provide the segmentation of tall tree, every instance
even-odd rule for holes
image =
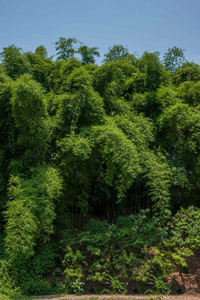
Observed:
[[[178,86],[180,84],[183,82],[188,81],[192,81],[196,82],[200,81],[200,66],[194,63],[190,63],[189,62],[185,63],[177,70],[173,73],[172,80],[174,84]]]
[[[5,213],[6,221],[6,246],[8,254],[12,258],[22,258],[23,256],[28,257],[32,255],[34,251],[34,247],[38,241],[47,242],[54,230],[53,222],[56,216],[55,209],[55,202],[59,200],[62,188],[62,180],[58,171],[51,167],[40,167],[32,170],[31,178],[25,178],[19,175],[10,177],[9,186],[9,199],[7,203],[7,209]]]
[[[35,54],[39,55],[44,58],[47,58],[48,55],[47,50],[43,45],[41,45],[37,47],[35,51]]]
[[[27,60],[29,61],[30,65],[29,72],[33,77],[33,79],[42,84],[42,85],[48,92],[50,89],[50,80],[49,76],[51,72],[51,68],[53,67],[52,59],[47,57],[47,51],[45,47],[41,45],[42,46],[37,47],[34,53],[32,52],[27,52],[24,54]]]
[[[139,67],[142,72],[146,73],[146,88],[148,91],[152,91],[157,89],[161,84],[164,84],[169,83],[169,75],[167,71],[164,68],[159,58],[160,53],[158,52],[150,53],[145,51],[139,61]]]
[[[15,46],[16,45],[10,45],[12,46],[5,47],[3,48],[3,52],[0,53],[0,55],[2,59],[2,65],[8,76],[15,79],[15,78],[28,72],[29,66],[29,64],[25,57],[22,53],[21,51],[22,49]]]
[[[76,50],[74,48],[74,44],[79,43],[77,42],[79,41],[74,38],[69,38],[67,39],[63,37],[60,37],[58,41],[54,43],[56,46],[57,56],[58,54],[57,60],[60,60],[65,61],[71,57],[73,57],[76,52]]]
[[[124,45],[119,45],[115,44],[112,48],[110,47],[109,46],[109,51],[103,56],[105,57],[104,62],[113,61],[122,60],[127,58],[129,54],[128,48],[123,46]]]
[[[5,72],[0,68],[0,133],[1,131],[0,138],[0,223],[2,222],[1,215],[3,209],[4,211],[7,198],[7,184],[9,176],[9,172],[8,168],[11,160],[12,159],[13,145],[11,138],[13,132],[14,124],[12,116],[11,105],[10,101],[12,96],[12,87],[13,81],[10,77],[6,76]]]
[[[95,56],[99,57],[100,55],[101,54],[97,51],[98,49],[98,47],[94,47],[90,48],[88,46],[84,45],[79,47],[77,52],[81,55],[82,59],[81,62],[84,64],[94,64],[95,62],[95,58],[94,58]]]
[[[166,68],[168,70],[171,72],[173,72],[180,68],[186,61],[184,54],[184,49],[174,46],[173,48],[169,48],[167,52],[164,54],[164,58],[163,61]]]
[[[18,171],[18,166],[21,173],[39,164],[43,161],[45,154],[47,134],[47,129],[45,119],[47,118],[46,103],[44,97],[44,92],[41,85],[37,82],[33,80],[29,74],[28,75],[24,75],[18,78],[13,86],[11,102],[12,106],[12,113],[14,120],[15,127],[15,131],[12,138],[13,138],[15,143],[18,147],[15,154],[16,156],[12,163],[11,171],[13,168],[13,172]]]

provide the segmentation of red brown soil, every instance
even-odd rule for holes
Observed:
[[[57,295],[53,296],[54,295],[50,296],[36,298],[39,300],[39,299],[44,300],[62,300],[66,299],[71,300],[79,300],[83,299],[94,300],[139,300],[147,299],[146,300],[150,299],[148,300],[198,300],[200,299],[200,295],[194,295],[188,294],[190,295],[184,294],[182,295],[168,295],[160,296],[134,295],[125,295],[127,296],[119,295],[115,295],[111,296],[105,295],[90,295],[76,296],[72,295],[58,296]]]
[[[174,293],[179,293],[182,291],[186,293],[187,294],[192,294],[199,295],[200,298],[200,251],[196,251],[192,257],[187,258],[188,270],[187,274],[183,273],[181,274],[177,272],[170,275],[168,282],[168,283],[172,285],[172,289]]]

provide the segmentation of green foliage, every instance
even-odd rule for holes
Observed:
[[[177,91],[175,90],[173,86],[169,87],[160,87],[157,91],[156,98],[158,102],[161,107],[162,110],[171,106],[174,105],[179,102],[178,95]]]
[[[146,74],[141,72],[141,71],[138,70],[134,73],[133,73],[131,77],[127,78],[126,82],[125,83],[125,89],[124,94],[125,92],[125,98],[129,98],[132,96],[134,97],[136,93],[141,93],[145,92],[146,88],[146,82],[147,76]]]
[[[122,60],[118,61],[108,62],[107,63],[98,68],[94,74],[94,86],[95,88],[104,99],[105,103],[109,102],[114,96],[114,99],[123,95],[123,93],[127,93],[126,91],[129,87],[127,82],[126,84],[126,79],[129,78],[132,74],[136,72],[136,67],[129,62],[127,61]]]
[[[140,171],[140,167],[139,162],[137,150],[135,146],[126,136],[121,129],[120,129],[109,119],[107,119],[107,124],[100,126],[93,127],[93,131],[92,133],[94,142],[100,150],[100,154],[102,157],[106,165],[105,179],[105,183],[111,186],[115,185],[118,190],[118,195],[119,199],[123,196],[125,192],[130,186],[137,175]]]
[[[37,239],[48,241],[50,236],[53,232],[53,222],[55,218],[55,200],[58,200],[62,187],[62,180],[61,180],[58,172],[49,166],[49,168],[39,169],[36,174],[35,173],[31,179],[24,179],[16,176],[11,177],[9,192],[10,200],[7,204],[7,209],[5,213],[6,221],[6,248],[9,255],[12,259],[23,256],[31,256],[34,252],[34,248]]]
[[[16,285],[15,282],[10,273],[9,267],[9,263],[5,260],[1,259],[0,262],[0,294],[12,296],[18,296],[21,294],[19,289]]]
[[[174,221],[169,223],[170,233],[158,226],[156,219],[150,219],[147,217],[148,211],[142,211],[138,214],[127,217],[120,217],[115,224],[110,225],[107,221],[101,222],[98,220],[90,220],[85,229],[73,235],[64,242],[67,243],[65,259],[62,261],[65,267],[66,281],[66,289],[68,293],[72,292],[77,293],[81,292],[81,287],[86,291],[88,282],[94,286],[99,286],[97,293],[102,286],[102,290],[113,294],[118,293],[127,293],[132,280],[138,282],[138,288],[142,293],[142,283],[151,287],[145,292],[161,294],[170,292],[170,287],[165,280],[171,272],[178,270],[182,272],[183,268],[187,267],[186,258],[194,253],[187,247],[198,240],[193,240],[193,233],[198,231],[197,226],[193,232],[191,223],[189,231],[189,241],[185,230],[190,222],[190,216],[195,216],[194,223],[199,219],[199,210],[197,214],[194,208],[190,207],[185,213],[189,215],[187,220],[185,216],[181,211],[182,218],[178,212]]]
[[[129,48],[122,46],[124,45],[115,45],[111,48],[110,46],[109,48],[109,52],[103,56],[105,56],[104,62],[113,61],[122,60],[126,59],[129,54],[128,49]]]
[[[30,63],[29,72],[33,77],[33,79],[40,83],[47,91],[50,89],[50,82],[49,77],[51,69],[53,64],[51,59],[49,58],[47,58],[47,54],[46,49],[42,46],[38,46],[40,47],[36,48],[35,53],[29,52],[25,53],[25,56],[26,58],[29,62]]]
[[[14,46],[5,47],[1,53],[0,76],[0,244],[0,293],[5,295],[54,293],[61,292],[81,294],[86,291],[92,292],[123,293],[131,292],[131,283],[136,282],[137,291],[156,293],[169,293],[171,287],[166,285],[166,279],[170,272],[178,271],[182,274],[187,268],[187,257],[199,248],[199,234],[200,130],[200,75],[199,66],[193,63],[184,63],[183,50],[176,47],[168,50],[164,57],[164,65],[159,58],[159,52],[151,53],[145,52],[139,60],[122,45],[114,45],[105,56],[104,62],[101,66],[95,65],[95,57],[99,56],[98,48],[81,45],[77,50],[74,45],[79,42],[74,38],[61,38],[55,43],[57,54],[57,61],[53,61],[48,55],[44,46],[37,47],[35,51],[23,53],[21,49]],[[80,59],[74,58],[75,54],[79,55]]]
[[[65,272],[66,277],[65,282],[65,291],[70,294],[70,293],[74,293],[78,295],[82,293],[84,290],[83,291],[84,282],[81,281],[83,275],[81,265],[85,258],[79,250],[77,250],[74,254],[71,247],[67,246],[66,250],[66,254],[64,258],[64,263],[67,267],[64,272]]]
[[[2,70],[2,74],[0,71],[0,133],[1,131],[0,140],[1,147],[0,154],[0,171],[1,169],[0,176],[0,210],[4,210],[7,197],[6,192],[7,194],[7,184],[9,175],[8,168],[12,155],[11,145],[10,141],[10,137],[12,133],[14,128],[10,102],[12,90],[12,81]],[[0,219],[1,221],[1,216]]]
[[[94,64],[95,62],[94,56],[100,57],[100,53],[96,50],[98,50],[98,47],[96,47],[90,48],[85,45],[79,47],[77,53],[79,53],[80,54],[82,58],[81,62],[83,63],[81,64]]]
[[[191,106],[198,106],[200,103],[200,82],[195,83],[191,81],[192,82],[187,81],[179,85],[178,94],[179,96],[183,101]]]
[[[104,106],[103,101],[99,95],[92,88],[91,76],[89,74],[84,68],[80,68],[74,70],[66,79],[62,87],[63,90],[69,92],[69,94],[66,93],[62,95],[62,99],[60,103],[60,108],[59,112],[60,114],[59,118],[61,122],[60,127],[65,129],[65,133],[76,131],[77,132],[79,128],[83,126],[86,127],[95,123],[99,123],[104,115]]]
[[[22,75],[27,73],[29,68],[29,64],[25,57],[21,52],[22,49],[15,46],[16,45],[10,45],[12,46],[5,47],[3,48],[3,52],[0,53],[1,59],[2,57],[3,65],[2,63],[4,70],[5,70],[7,75],[14,79],[21,75]]]
[[[147,170],[146,176],[148,180],[147,183],[150,189],[150,193],[153,204],[153,209],[155,214],[159,219],[160,217],[160,222],[164,222],[169,219],[171,213],[170,212],[170,189],[169,191],[171,180],[171,171],[165,159],[159,154],[159,152],[157,156],[155,156],[150,153],[148,153],[148,159],[145,163]]]
[[[181,208],[176,214],[173,219],[173,223],[171,224],[171,228],[173,236],[172,240],[177,246],[178,244],[180,248],[189,247],[193,249],[198,249],[199,247],[200,235],[200,209],[196,207],[192,206],[191,206],[187,209],[185,209]]]
[[[73,57],[72,57],[69,59],[61,65],[60,74],[61,79],[62,81],[66,79],[67,76],[71,74],[74,70],[80,68],[81,66],[81,64],[79,60]]]
[[[75,38],[71,38],[65,39],[67,38],[60,37],[58,41],[54,43],[56,46],[55,48],[57,52],[58,58],[57,56],[57,60],[60,60],[65,61],[69,58],[74,56],[75,52],[73,45],[74,44],[78,42]]]
[[[45,128],[44,119],[46,116],[46,104],[43,95],[43,91],[39,83],[35,82],[30,75],[24,75],[18,79],[15,83],[13,87],[12,93],[13,93],[11,100],[12,108],[12,113],[16,127],[19,131],[17,138],[19,145],[25,146],[27,151],[33,149],[35,155],[41,154],[41,150],[44,146],[45,138]]]
[[[117,276],[111,277],[113,276],[108,275],[106,281],[107,286],[108,284],[108,290],[106,291],[111,291],[112,294],[122,294],[127,292],[127,289],[128,283],[124,282],[120,282],[119,278]]]
[[[22,197],[22,190],[20,184],[19,178],[13,177],[10,181],[11,188],[10,189],[10,196],[12,200],[7,204],[7,210],[5,213],[7,223],[6,228],[6,248],[11,258],[20,255],[33,255],[33,247],[35,243],[34,239],[37,229],[35,217],[31,210],[32,210],[32,201],[27,197]]]
[[[169,74],[164,68],[160,61],[159,56],[159,52],[152,53],[144,52],[143,56],[140,58],[139,63],[139,69],[146,74],[146,89],[150,91],[155,90],[160,87],[161,84],[165,85],[169,84],[170,80],[170,78]]]
[[[183,82],[187,81],[191,81],[198,82],[200,78],[200,69],[199,65],[192,63],[187,63],[189,62],[185,63],[175,72],[174,72],[172,77],[173,83],[177,86]]]
[[[165,110],[163,114],[161,114],[159,119],[160,133],[162,137],[162,144],[164,149],[169,153],[170,161],[171,166],[176,168],[175,177],[175,184],[174,188],[178,188],[181,187],[182,195],[178,195],[181,199],[179,197],[178,201],[181,201],[183,205],[191,205],[197,202],[197,195],[198,187],[196,184],[198,180],[199,176],[199,169],[196,163],[199,159],[198,156],[199,142],[198,135],[199,119],[199,115],[198,111],[193,109],[188,104],[178,103],[170,107]],[[178,197],[176,195],[175,202]],[[190,198],[192,200],[190,203]]]
[[[50,294],[55,293],[55,285],[49,283],[44,277],[49,276],[50,272],[54,269],[56,264],[59,260],[59,256],[58,245],[54,242],[44,245],[44,244],[40,246],[35,248],[35,256],[28,257],[22,256],[12,260],[12,261],[4,259],[1,266],[4,276],[1,277],[0,286],[3,285],[2,293],[10,296],[15,295],[18,300],[17,295],[19,295],[19,300],[21,294],[28,295],[33,295]],[[28,296],[24,296],[25,299],[29,299]],[[6,280],[6,282],[3,281]]]
[[[166,52],[164,56],[164,60],[163,61],[166,68],[168,70],[171,72],[173,72],[179,69],[186,61],[184,54],[184,49],[174,46],[173,48],[169,48],[167,52]]]
[[[199,210],[191,206],[187,209],[181,209],[174,217],[172,221],[168,223],[169,228],[169,232],[168,237],[165,237],[162,241],[162,243],[159,243],[153,248],[154,254],[141,264],[140,271],[135,269],[134,273],[138,281],[143,281],[151,285],[155,288],[157,293],[166,293],[170,292],[170,287],[163,280],[164,277],[168,277],[169,273],[172,273],[178,270],[180,274],[184,273],[184,270],[187,270],[187,263],[186,258],[193,255],[193,249],[199,248]]]
[[[48,282],[45,281],[41,279],[36,280],[33,278],[31,278],[25,282],[22,286],[23,293],[26,295],[46,295],[51,293],[51,288]]]
[[[44,58],[47,58],[48,52],[47,54],[47,49],[42,45],[41,45],[37,47],[35,51],[35,55],[36,54]]]
[[[88,190],[90,187],[90,178],[93,167],[90,161],[91,153],[92,152],[91,145],[88,139],[78,135],[72,134],[67,137],[61,140],[58,145],[61,150],[60,151],[59,161],[61,162],[60,165],[65,181],[65,196],[69,201],[63,205],[75,204],[81,211],[85,216],[88,212]]]

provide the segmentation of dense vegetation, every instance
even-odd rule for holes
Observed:
[[[200,237],[200,210],[199,206],[200,184],[200,65],[185,60],[183,50],[176,47],[167,50],[161,63],[158,53],[146,52],[139,58],[132,54],[123,45],[115,45],[105,54],[102,66],[95,65],[95,58],[100,55],[97,47],[90,48],[75,39],[60,38],[55,44],[57,58],[49,57],[45,48],[40,45],[34,52],[25,52],[13,45],[4,48],[1,54],[0,75],[0,169],[0,294],[31,294],[99,292],[121,293],[150,291],[157,293],[170,292],[170,288],[166,283],[165,277],[174,270],[187,271],[186,257],[192,254],[192,250],[199,247]]]

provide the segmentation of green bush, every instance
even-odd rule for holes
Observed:
[[[128,290],[128,279],[137,280],[137,276],[133,274],[132,270],[137,269],[143,264],[142,261],[147,259],[148,255],[148,249],[163,241],[166,235],[166,231],[158,227],[155,219],[148,218],[148,210],[142,210],[139,214],[126,217],[119,217],[115,224],[110,224],[106,221],[101,222],[92,218],[85,226],[84,230],[71,235],[71,239],[67,238],[66,253],[63,262],[66,278],[65,282],[67,291],[77,293],[83,291],[84,285],[87,291],[87,282],[93,282],[94,291],[96,286],[102,285],[102,291],[113,293],[126,293]],[[78,290],[73,289],[74,284]]]
[[[14,278],[11,275],[10,270],[10,266],[8,261],[6,260],[0,260],[0,294],[2,294],[12,296],[21,295],[20,290],[16,285]]]
[[[50,284],[46,281],[42,279],[32,278],[30,278],[21,285],[21,288],[23,292],[23,294],[28,295],[46,295],[51,294],[51,289]]]
[[[129,282],[136,282],[139,291],[143,285],[148,287],[148,292],[153,293],[170,293],[170,287],[167,283],[166,279],[171,272],[177,271],[181,272],[187,269],[186,257],[193,255],[192,249],[199,247],[200,229],[200,210],[190,206],[187,210],[181,209],[164,228],[158,226],[156,219],[148,217],[149,210],[143,210],[138,214],[125,217],[119,217],[115,224],[110,224],[106,221],[102,221],[92,219],[86,224],[84,229],[70,234],[70,238],[63,242],[65,245],[65,257],[62,264],[65,268],[65,286],[68,293],[80,293],[87,290],[87,285],[91,287],[91,282],[95,292],[97,285],[102,293],[104,291],[111,293],[127,293],[129,291]]]
[[[143,210],[138,214],[125,217],[119,217],[114,224],[110,224],[106,221],[92,219],[87,222],[82,230],[67,230],[66,234],[60,244],[52,243],[40,245],[35,250],[35,255],[31,257],[18,260],[12,260],[0,259],[0,293],[7,295],[35,295],[57,293],[75,294],[79,295],[85,292],[108,293],[114,294],[118,293],[125,294],[131,292],[131,284],[135,284],[139,292],[145,291],[147,293],[163,294],[170,293],[171,288],[167,283],[167,279],[170,273],[177,271],[181,273],[187,270],[187,257],[193,255],[193,250],[199,248],[200,234],[200,209],[193,207],[186,209],[181,209],[164,228],[159,227],[156,218],[148,218],[149,210]],[[49,278],[49,283],[44,279],[47,274]]]

